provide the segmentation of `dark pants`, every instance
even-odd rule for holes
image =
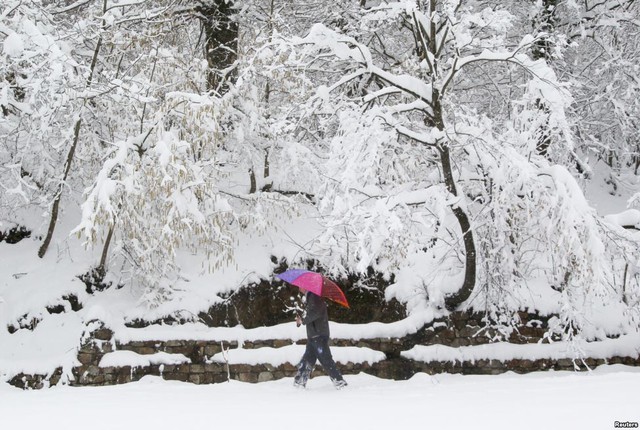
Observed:
[[[296,382],[305,385],[317,361],[319,361],[324,369],[333,380],[342,380],[343,378],[336,365],[332,357],[328,343],[329,339],[325,336],[318,336],[308,340],[305,352],[298,366],[298,372],[295,378]]]

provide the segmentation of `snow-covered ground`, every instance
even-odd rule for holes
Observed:
[[[348,377],[349,387],[336,392],[327,376],[311,379],[306,390],[294,389],[291,378],[258,384],[236,382],[199,386],[186,383],[164,381],[156,377],[146,377],[136,383],[100,388],[63,386],[37,391],[23,391],[0,383],[0,422],[2,428],[41,429],[124,429],[150,429],[154,430],[188,428],[249,429],[362,429],[366,430],[381,429],[577,429],[582,430],[615,428],[615,422],[639,422],[638,391],[640,384],[640,368],[617,365],[601,367],[589,373],[559,372],[545,372],[523,375],[509,373],[497,376],[417,375],[407,381],[389,381],[362,374]]]

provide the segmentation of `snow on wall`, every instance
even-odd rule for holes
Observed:
[[[414,360],[428,362],[432,361],[451,362],[473,362],[484,359],[505,361],[519,359],[537,360],[542,359],[572,359],[578,357],[586,357],[598,359],[604,359],[617,356],[640,357],[640,334],[622,336],[617,339],[609,339],[597,342],[559,342],[548,344],[512,344],[503,342],[483,345],[461,347],[455,348],[443,345],[416,345],[410,350],[401,353],[403,357]]]
[[[249,364],[253,365],[266,363],[275,366],[279,366],[286,363],[295,364],[299,362],[305,350],[305,346],[301,345],[291,345],[278,348],[264,347],[256,349],[231,349],[225,352],[215,354],[211,359],[212,362],[234,364]],[[373,350],[369,348],[351,347],[331,347],[331,352],[335,361],[339,363],[367,363],[372,364],[386,359],[386,355],[382,352]]]
[[[115,351],[104,355],[99,364],[100,367],[120,367],[125,366],[142,367],[165,364],[170,365],[191,363],[190,359],[181,354],[172,354],[164,352],[159,352],[152,354],[147,354],[143,355],[130,351],[123,350],[121,351]]]
[[[200,323],[183,324],[178,326],[154,325],[142,328],[130,328],[123,326],[114,329],[114,339],[121,343],[152,340],[164,341],[188,339],[192,340],[215,341],[249,341],[279,339],[289,339],[296,341],[306,338],[306,332],[304,327],[296,327],[294,322],[274,326],[245,329],[241,326],[233,327],[216,327],[212,328]],[[437,316],[431,312],[412,315],[400,321],[392,323],[343,324],[330,321],[331,336],[335,338],[348,339],[399,338],[414,333]]]
[[[71,368],[81,365],[77,358],[79,346],[79,340],[85,328],[81,320],[74,314],[64,314],[62,315],[52,315],[40,323],[33,332],[28,330],[21,330],[11,335],[5,330],[0,330],[0,380],[20,373],[49,374],[61,366],[66,375],[70,375]]]

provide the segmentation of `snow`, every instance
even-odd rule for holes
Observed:
[[[76,358],[79,346],[79,340],[84,330],[84,325],[75,313],[65,315],[51,315],[40,323],[33,332],[28,330],[20,330],[13,334],[9,334],[6,329],[0,330],[0,382],[22,372],[33,374],[49,374],[62,365],[64,375],[70,376],[72,367],[81,365]],[[0,302],[0,310],[3,305]]]
[[[308,35],[305,39],[294,38],[295,43],[300,44],[311,44],[318,47],[327,48],[338,58],[343,59],[352,59],[366,66],[366,71],[374,74],[394,86],[393,90],[398,89],[413,95],[423,101],[430,102],[432,96],[433,86],[429,83],[410,75],[406,74],[396,75],[374,65],[371,52],[367,47],[359,43],[350,37],[346,37],[335,32],[320,24],[314,24],[310,30]],[[365,71],[361,69],[346,79],[347,81],[361,74]],[[340,81],[337,85],[345,81]],[[353,49],[349,46],[355,46]]]
[[[301,345],[291,345],[278,348],[265,347],[254,349],[231,349],[216,354],[209,359],[213,362],[235,364],[248,364],[252,365],[265,363],[277,366],[287,363],[295,365],[299,362],[305,350],[305,346]],[[373,364],[387,358],[384,353],[367,348],[351,347],[337,347],[333,346],[331,349],[332,356],[337,363],[364,363]]]
[[[187,323],[176,326],[162,325],[153,325],[141,328],[131,328],[123,326],[111,327],[114,332],[114,339],[122,343],[153,340],[164,341],[187,339],[199,341],[222,341],[226,342],[235,341],[241,342],[275,339],[290,339],[294,341],[306,338],[306,333],[304,327],[296,327],[294,321],[273,326],[268,326],[246,329],[241,326],[231,327],[209,327],[200,323]],[[333,338],[346,339],[397,338],[414,333],[426,323],[433,319],[433,315],[426,312],[410,316],[397,322],[389,323],[374,322],[363,324],[343,324],[330,321],[330,330]]]
[[[294,429],[360,428],[371,430],[396,428],[417,429],[504,429],[537,430],[541,428],[595,430],[614,428],[614,422],[639,422],[640,414],[637,404],[637,388],[640,384],[640,369],[617,365],[601,367],[589,373],[549,372],[524,375],[510,373],[494,376],[427,375],[419,374],[407,381],[389,381],[362,374],[347,377],[348,387],[340,391],[335,390],[327,376],[311,378],[305,390],[294,389],[291,378],[257,384],[236,382],[200,386],[147,376],[138,382],[110,387],[58,387],[36,391],[22,391],[0,383],[0,412],[3,428],[84,430],[89,424],[95,430],[146,428],[157,430],[200,427],[205,424],[219,428],[261,429],[265,428]],[[54,419],[61,412],[74,419]]]
[[[20,35],[16,33],[12,33],[8,35],[3,44],[3,52],[10,57],[19,57],[23,53],[24,49],[24,43]]]
[[[611,169],[603,161],[595,162],[592,171],[592,179],[585,191],[585,196],[602,217],[623,212],[632,206],[630,201],[636,193],[640,192],[640,182],[636,176],[632,174],[620,174],[613,176]]]
[[[455,348],[443,345],[416,345],[411,350],[402,352],[402,356],[414,360],[428,362],[432,361],[449,362],[462,362],[466,361],[473,362],[483,359],[505,361],[516,359],[528,359],[532,360],[545,359],[571,359],[576,358],[576,352],[585,357],[600,359],[604,359],[615,356],[623,356],[636,357],[640,356],[640,334],[622,336],[617,339],[608,339],[598,342],[559,342],[548,344],[512,344],[504,342],[483,345],[459,347]]]
[[[190,363],[192,361],[182,354],[172,354],[164,352],[159,352],[152,354],[141,355],[132,351],[121,350],[105,354],[98,365],[101,367],[120,367],[124,366],[141,367],[146,367],[152,365],[160,365],[164,364],[169,365],[174,365]]]
[[[54,264],[58,258],[53,252],[39,263],[36,259],[37,241],[26,239],[17,244],[9,245],[0,242],[0,260],[2,264],[0,271],[0,294],[4,299],[5,303],[0,305],[0,324],[6,325],[15,324],[24,315],[38,317],[45,313],[45,307],[59,304],[61,296],[73,294],[83,298],[85,285],[76,277],[82,272],[83,260],[63,259]],[[59,245],[59,253],[67,245],[62,241]]]
[[[305,338],[305,330],[291,322],[269,327],[209,327],[193,321],[179,326],[154,325],[138,330],[124,325],[136,319],[156,320],[170,315],[198,321],[198,315],[240,287],[273,277],[272,256],[294,262],[330,253],[361,241],[363,252],[345,256],[362,273],[372,265],[395,283],[386,289],[384,297],[405,303],[410,316],[394,323],[330,324],[333,339],[403,338],[447,313],[425,302],[440,303],[463,283],[463,270],[422,250],[424,244],[419,241],[395,242],[413,224],[420,239],[441,223],[443,231],[453,231],[449,206],[466,204],[452,200],[440,183],[440,171],[421,168],[418,182],[412,176],[410,145],[398,145],[398,133],[430,146],[450,131],[430,130],[402,114],[417,111],[429,112],[434,89],[449,90],[466,65],[502,60],[515,64],[532,74],[526,95],[532,100],[543,97],[550,108],[549,126],[563,130],[570,150],[572,134],[564,112],[573,100],[550,66],[521,54],[534,40],[528,35],[509,53],[499,38],[484,38],[476,50],[476,28],[487,26],[502,34],[513,18],[498,10],[487,9],[460,22],[449,16],[459,49],[470,47],[441,64],[445,77],[432,83],[420,77],[436,58],[431,54],[420,65],[422,72],[416,75],[409,60],[390,69],[376,66],[371,51],[357,39],[316,24],[305,39],[296,39],[297,47],[332,52],[336,58],[357,63],[356,69],[311,91],[331,116],[331,99],[344,86],[370,73],[386,84],[363,99],[372,109],[339,112],[343,137],[310,146],[287,135],[288,122],[273,126],[282,152],[271,152],[273,164],[269,177],[257,178],[261,185],[288,173],[275,172],[295,165],[311,177],[290,185],[323,199],[313,177],[315,168],[344,189],[361,194],[358,199],[336,197],[335,214],[321,213],[320,206],[296,208],[297,214],[263,214],[264,232],[241,232],[234,236],[234,263],[208,274],[197,251],[177,250],[180,270],[171,299],[150,308],[140,287],[115,257],[109,264],[108,280],[124,286],[89,295],[78,277],[98,262],[102,241],[93,249],[84,250],[81,242],[105,234],[105,220],[119,215],[118,192],[132,193],[137,186],[129,158],[148,136],[155,142],[148,154],[156,154],[162,185],[177,190],[165,197],[176,220],[193,227],[207,219],[191,190],[205,183],[201,169],[219,166],[194,166],[182,183],[180,162],[194,136],[188,129],[170,131],[172,121],[161,108],[145,121],[158,120],[157,135],[130,136],[128,128],[115,125],[113,153],[92,154],[105,162],[83,197],[79,185],[71,183],[50,250],[42,260],[36,254],[47,219],[35,205],[29,225],[34,237],[13,245],[0,242],[0,419],[3,428],[168,428],[200,426],[205,422],[224,427],[327,428],[327,421],[335,427],[396,428],[400,419],[406,428],[608,428],[616,421],[640,420],[637,404],[640,369],[606,365],[588,373],[555,372],[487,377],[420,374],[408,381],[386,381],[366,375],[347,376],[349,389],[335,393],[327,377],[314,378],[306,391],[293,391],[291,378],[254,385],[237,382],[205,386],[165,381],[152,376],[128,385],[98,388],[61,386],[37,392],[23,392],[10,387],[4,381],[20,373],[49,374],[62,365],[64,383],[69,381],[83,336],[101,320],[120,342],[186,339],[238,344],[207,360],[232,364],[297,363],[305,348],[301,345],[244,349],[244,342],[279,339],[295,342]],[[456,348],[440,345],[417,345],[402,355],[412,360],[457,362],[482,360],[602,358],[640,355],[640,335],[629,330],[637,312],[637,296],[618,298],[603,290],[591,296],[579,315],[599,331],[580,333],[594,337],[619,336],[596,343],[581,341],[518,345],[504,343]],[[573,208],[565,224],[581,231],[586,239],[574,248],[604,257],[606,249],[597,241],[598,213],[608,224],[640,226],[640,212],[623,204],[640,188],[634,175],[616,177],[597,163],[586,193],[567,167],[544,165],[530,175],[544,175],[558,202]],[[83,67],[73,57],[87,49],[53,36],[44,19],[15,19],[15,26],[0,29],[5,66],[37,60],[54,93],[65,93]],[[165,106],[166,101],[191,107],[184,113],[196,130],[218,133],[217,115],[203,113],[227,110],[227,102],[164,84],[162,97],[151,96],[153,87],[125,76],[111,82],[115,90],[131,94],[120,107],[142,102]],[[499,304],[509,311],[523,310],[556,316],[562,309],[561,293],[552,290],[543,275],[515,286]],[[105,355],[99,364],[104,367],[190,363],[185,355],[160,352],[146,356],[120,349]],[[367,348],[331,347],[337,363],[375,363],[385,359],[384,353]],[[22,103],[14,100],[8,81],[0,85],[0,103],[37,117],[39,103],[51,104],[47,98]],[[379,7],[396,10],[369,20],[374,26],[386,16],[395,19],[404,10],[429,28],[429,17],[419,14],[414,0]],[[353,227],[355,240],[336,244],[320,236],[330,223]],[[246,172],[243,179],[226,178],[211,189],[245,196]],[[232,157],[251,158],[255,148],[229,153],[220,146],[220,166],[246,168]],[[111,2],[104,22],[115,28],[114,18],[129,6],[145,3],[138,0]],[[403,219],[401,209],[432,200],[435,214],[428,219],[415,210]],[[385,189],[380,178],[389,160],[403,167]],[[212,198],[212,212],[231,212],[236,210],[227,198]],[[236,148],[264,133],[239,127]],[[455,159],[461,179],[472,182],[473,167]],[[32,198],[22,183],[2,189],[9,195]],[[361,224],[339,215],[369,206]],[[385,250],[402,255],[402,265],[392,273]],[[309,409],[320,405],[328,413],[328,419],[308,420]],[[104,90],[94,84],[73,97],[97,96]],[[74,312],[62,296],[76,296],[84,308]],[[493,134],[492,128],[471,123],[472,135]],[[88,0],[72,1],[57,13],[81,8]],[[468,306],[480,310],[486,303],[472,295]],[[88,165],[81,175],[74,160],[73,175],[78,180],[93,169]],[[158,48],[169,65],[174,51]],[[63,305],[65,314],[51,314],[47,308]],[[73,420],[51,420],[63,410]],[[266,48],[263,62],[280,55]],[[169,237],[176,228],[167,223],[162,229]],[[253,124],[264,113],[248,112]],[[36,329],[5,330],[37,323]],[[515,160],[516,149],[499,153]],[[22,163],[3,166],[17,173]],[[57,127],[59,118],[52,115],[49,127]],[[589,290],[606,283],[585,282]],[[107,67],[97,83],[114,72]],[[317,155],[330,162],[313,164]],[[606,191],[603,178],[616,187]],[[629,279],[635,279],[637,268],[631,267]],[[465,135],[464,119],[456,127]],[[78,23],[78,29],[87,29],[88,21]],[[296,103],[282,108],[305,109]],[[256,204],[250,211],[268,211]],[[131,120],[123,110],[122,124]],[[326,155],[323,145],[335,146]],[[250,195],[248,205],[260,200]],[[39,94],[34,86],[26,94]],[[83,235],[77,240],[69,232]]]
[[[633,226],[637,228],[640,227],[640,212],[636,209],[629,209],[617,214],[611,214],[604,217],[604,220],[612,224],[619,226]]]

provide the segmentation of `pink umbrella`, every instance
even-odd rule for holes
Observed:
[[[291,269],[275,276],[280,279],[298,287],[322,297],[329,299],[349,309],[349,305],[343,292],[337,284],[323,276],[319,273],[300,269]]]

